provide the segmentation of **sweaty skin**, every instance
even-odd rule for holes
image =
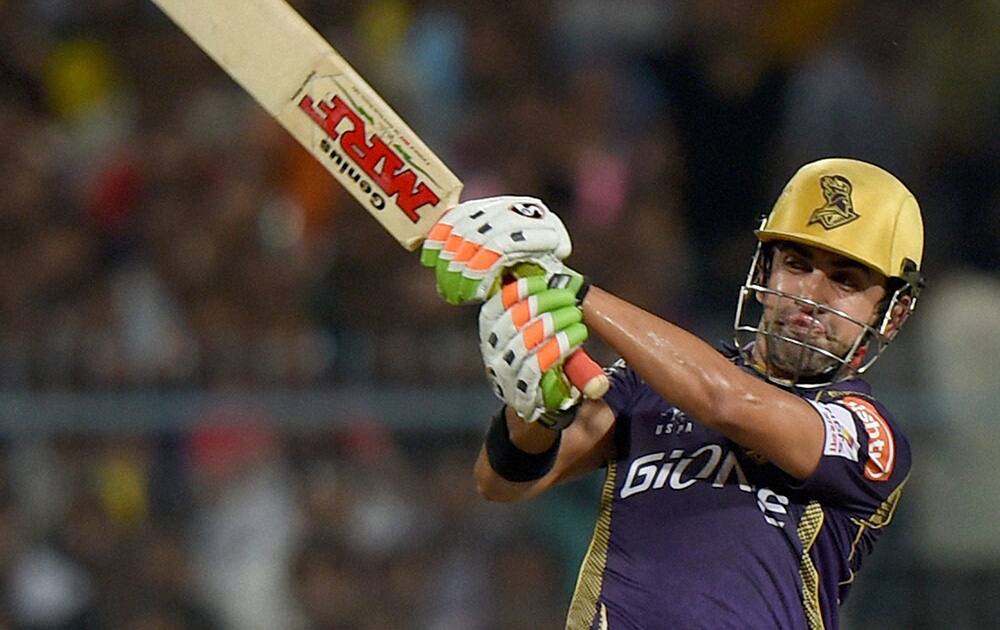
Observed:
[[[815,469],[821,454],[824,432],[816,411],[805,401],[755,377],[734,365],[711,346],[692,334],[606,292],[596,289],[589,294],[584,309],[586,323],[626,360],[629,365],[659,394],[707,426],[722,433],[747,448],[756,451],[796,478],[807,478]]]
[[[583,304],[585,323],[609,345],[657,392],[690,415],[747,448],[754,450],[796,478],[806,478],[815,470],[821,455],[824,432],[817,412],[804,400],[752,376],[731,363],[709,345],[694,335],[594,286]],[[537,481],[522,483],[507,482],[493,472],[482,448],[474,472],[481,493],[488,499],[499,501],[523,500],[537,495],[556,484],[593,469],[611,456],[613,413],[603,401],[586,401],[580,409],[576,421],[565,430],[555,464],[549,474]],[[507,424],[512,442],[527,453],[544,452],[555,441],[556,433],[536,423],[525,423],[507,408]]]
[[[782,243],[773,253],[769,283],[770,288],[792,295],[807,297],[818,303],[834,307],[855,320],[866,321],[872,316],[872,304],[877,304],[885,295],[885,279],[878,272],[836,254],[791,243]],[[840,357],[845,356],[863,330],[860,326],[825,309],[773,294],[758,297],[764,306],[763,327],[767,332],[806,343]],[[760,336],[754,347],[754,359],[760,365],[767,365],[774,376],[791,380],[817,375],[838,367],[836,359],[775,337]]]
[[[659,395],[712,429],[761,455],[795,478],[805,479],[815,471],[821,457],[825,430],[815,409],[804,400],[744,371],[696,336],[597,287],[592,287],[583,304],[584,323],[613,348]],[[869,276],[843,257],[815,248],[795,245],[789,248],[781,246],[776,253],[768,286],[835,307],[860,321],[872,321],[879,302],[885,294],[884,278]],[[481,493],[489,499],[510,502],[536,496],[551,486],[596,468],[613,455],[613,413],[602,401],[584,401],[574,423],[564,431],[553,471],[535,482],[510,483],[494,474],[482,450],[474,472]],[[795,306],[794,300],[769,296],[765,298],[765,320],[770,319],[790,337],[812,340],[828,350],[837,350],[860,332],[860,327],[829,312],[815,312]],[[540,453],[553,444],[556,433],[537,424],[526,424],[508,409],[507,422],[512,441],[525,452]],[[754,360],[767,362],[765,338],[759,337]],[[788,358],[800,371],[825,367],[822,362],[813,367]]]

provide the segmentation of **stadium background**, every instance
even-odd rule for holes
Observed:
[[[527,629],[559,627],[595,515],[598,478],[579,482],[527,506],[490,506],[477,499],[469,471],[493,401],[479,374],[473,310],[447,307],[434,294],[432,277],[407,255],[182,34],[144,0],[0,0],[0,628],[186,628]],[[509,192],[539,195],[567,220],[576,246],[572,262],[596,282],[713,340],[725,338],[753,246],[750,229],[797,165],[820,156],[845,155],[875,161],[901,176],[922,203],[927,231],[925,269],[931,283],[912,323],[875,369],[873,381],[911,434],[917,463],[897,517],[846,603],[846,628],[984,628],[1000,626],[1000,573],[997,358],[1000,354],[1000,133],[1000,6],[997,2],[708,0],[699,2],[375,0],[369,3],[302,0],[294,3],[464,178],[467,198]]]

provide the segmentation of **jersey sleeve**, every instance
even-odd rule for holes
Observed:
[[[629,418],[637,398],[636,394],[641,380],[637,375],[621,358],[605,370],[610,382],[610,387],[603,399],[609,406],[614,414],[615,418],[619,421]]]
[[[610,387],[604,398],[615,417],[614,446],[616,457],[625,457],[630,452],[631,430],[631,420],[640,392],[642,382],[640,377],[631,369],[627,365],[624,360],[619,360],[606,370],[610,383]]]
[[[911,463],[910,445],[882,405],[871,399],[850,395],[827,402],[808,401],[817,411],[823,424],[825,435],[822,457],[814,474],[799,485],[800,489],[829,505],[835,506],[865,518],[883,512],[888,504],[892,504],[909,472]]]

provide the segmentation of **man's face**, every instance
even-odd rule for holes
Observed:
[[[864,330],[860,325],[827,310],[774,294],[760,294],[758,298],[763,304],[762,330],[775,336],[759,335],[754,351],[755,358],[768,366],[769,371],[780,377],[795,380],[825,373],[839,365],[836,360],[809,348],[777,338],[781,336],[805,343],[844,358]],[[772,255],[771,269],[767,284],[768,288],[809,300],[844,313],[855,320],[869,324],[874,322],[878,305],[886,293],[884,276],[861,264],[829,251],[805,245],[783,242],[776,245]]]

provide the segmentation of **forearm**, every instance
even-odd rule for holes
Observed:
[[[490,462],[485,443],[475,465],[474,473],[479,493],[484,497],[492,501],[511,502],[523,500],[537,495],[547,487],[545,476],[539,479],[523,482],[511,481],[498,474]],[[519,450],[529,455],[537,455],[549,451],[559,436],[557,432],[546,428],[538,423],[526,423],[509,407],[505,407],[504,412],[505,420],[510,442]]]
[[[720,432],[745,447],[758,451],[791,474],[800,477],[810,475],[818,461],[823,433],[815,413],[804,401],[746,373],[696,336],[594,286],[583,303],[584,320],[588,327],[612,347],[658,394],[708,427]]]
[[[541,493],[544,489],[538,481],[521,483],[512,482],[502,478],[491,467],[484,447],[480,451],[474,470],[474,476],[476,481],[478,494],[489,501],[504,502],[517,502],[531,498]]]
[[[533,454],[541,453],[550,448],[558,436],[558,432],[547,428],[538,422],[527,423],[518,416],[511,407],[505,407],[505,416],[511,441],[521,450]]]
[[[481,450],[475,466],[474,474],[480,494],[489,500],[507,502],[527,500],[562,482],[573,479],[597,469],[612,456],[614,416],[607,404],[602,401],[584,401],[577,410],[575,419],[569,427],[558,433],[536,423],[525,423],[508,409],[505,416],[510,439],[514,446],[526,453],[543,453],[553,446],[558,438],[559,443],[552,469],[539,479],[528,482],[513,482],[498,474],[491,464],[485,446]]]
[[[584,305],[585,324],[606,342],[655,390],[678,407],[710,424],[721,409],[722,401],[730,400],[734,394],[744,394],[746,380],[743,373],[703,340],[677,326],[594,286],[588,294]]]

